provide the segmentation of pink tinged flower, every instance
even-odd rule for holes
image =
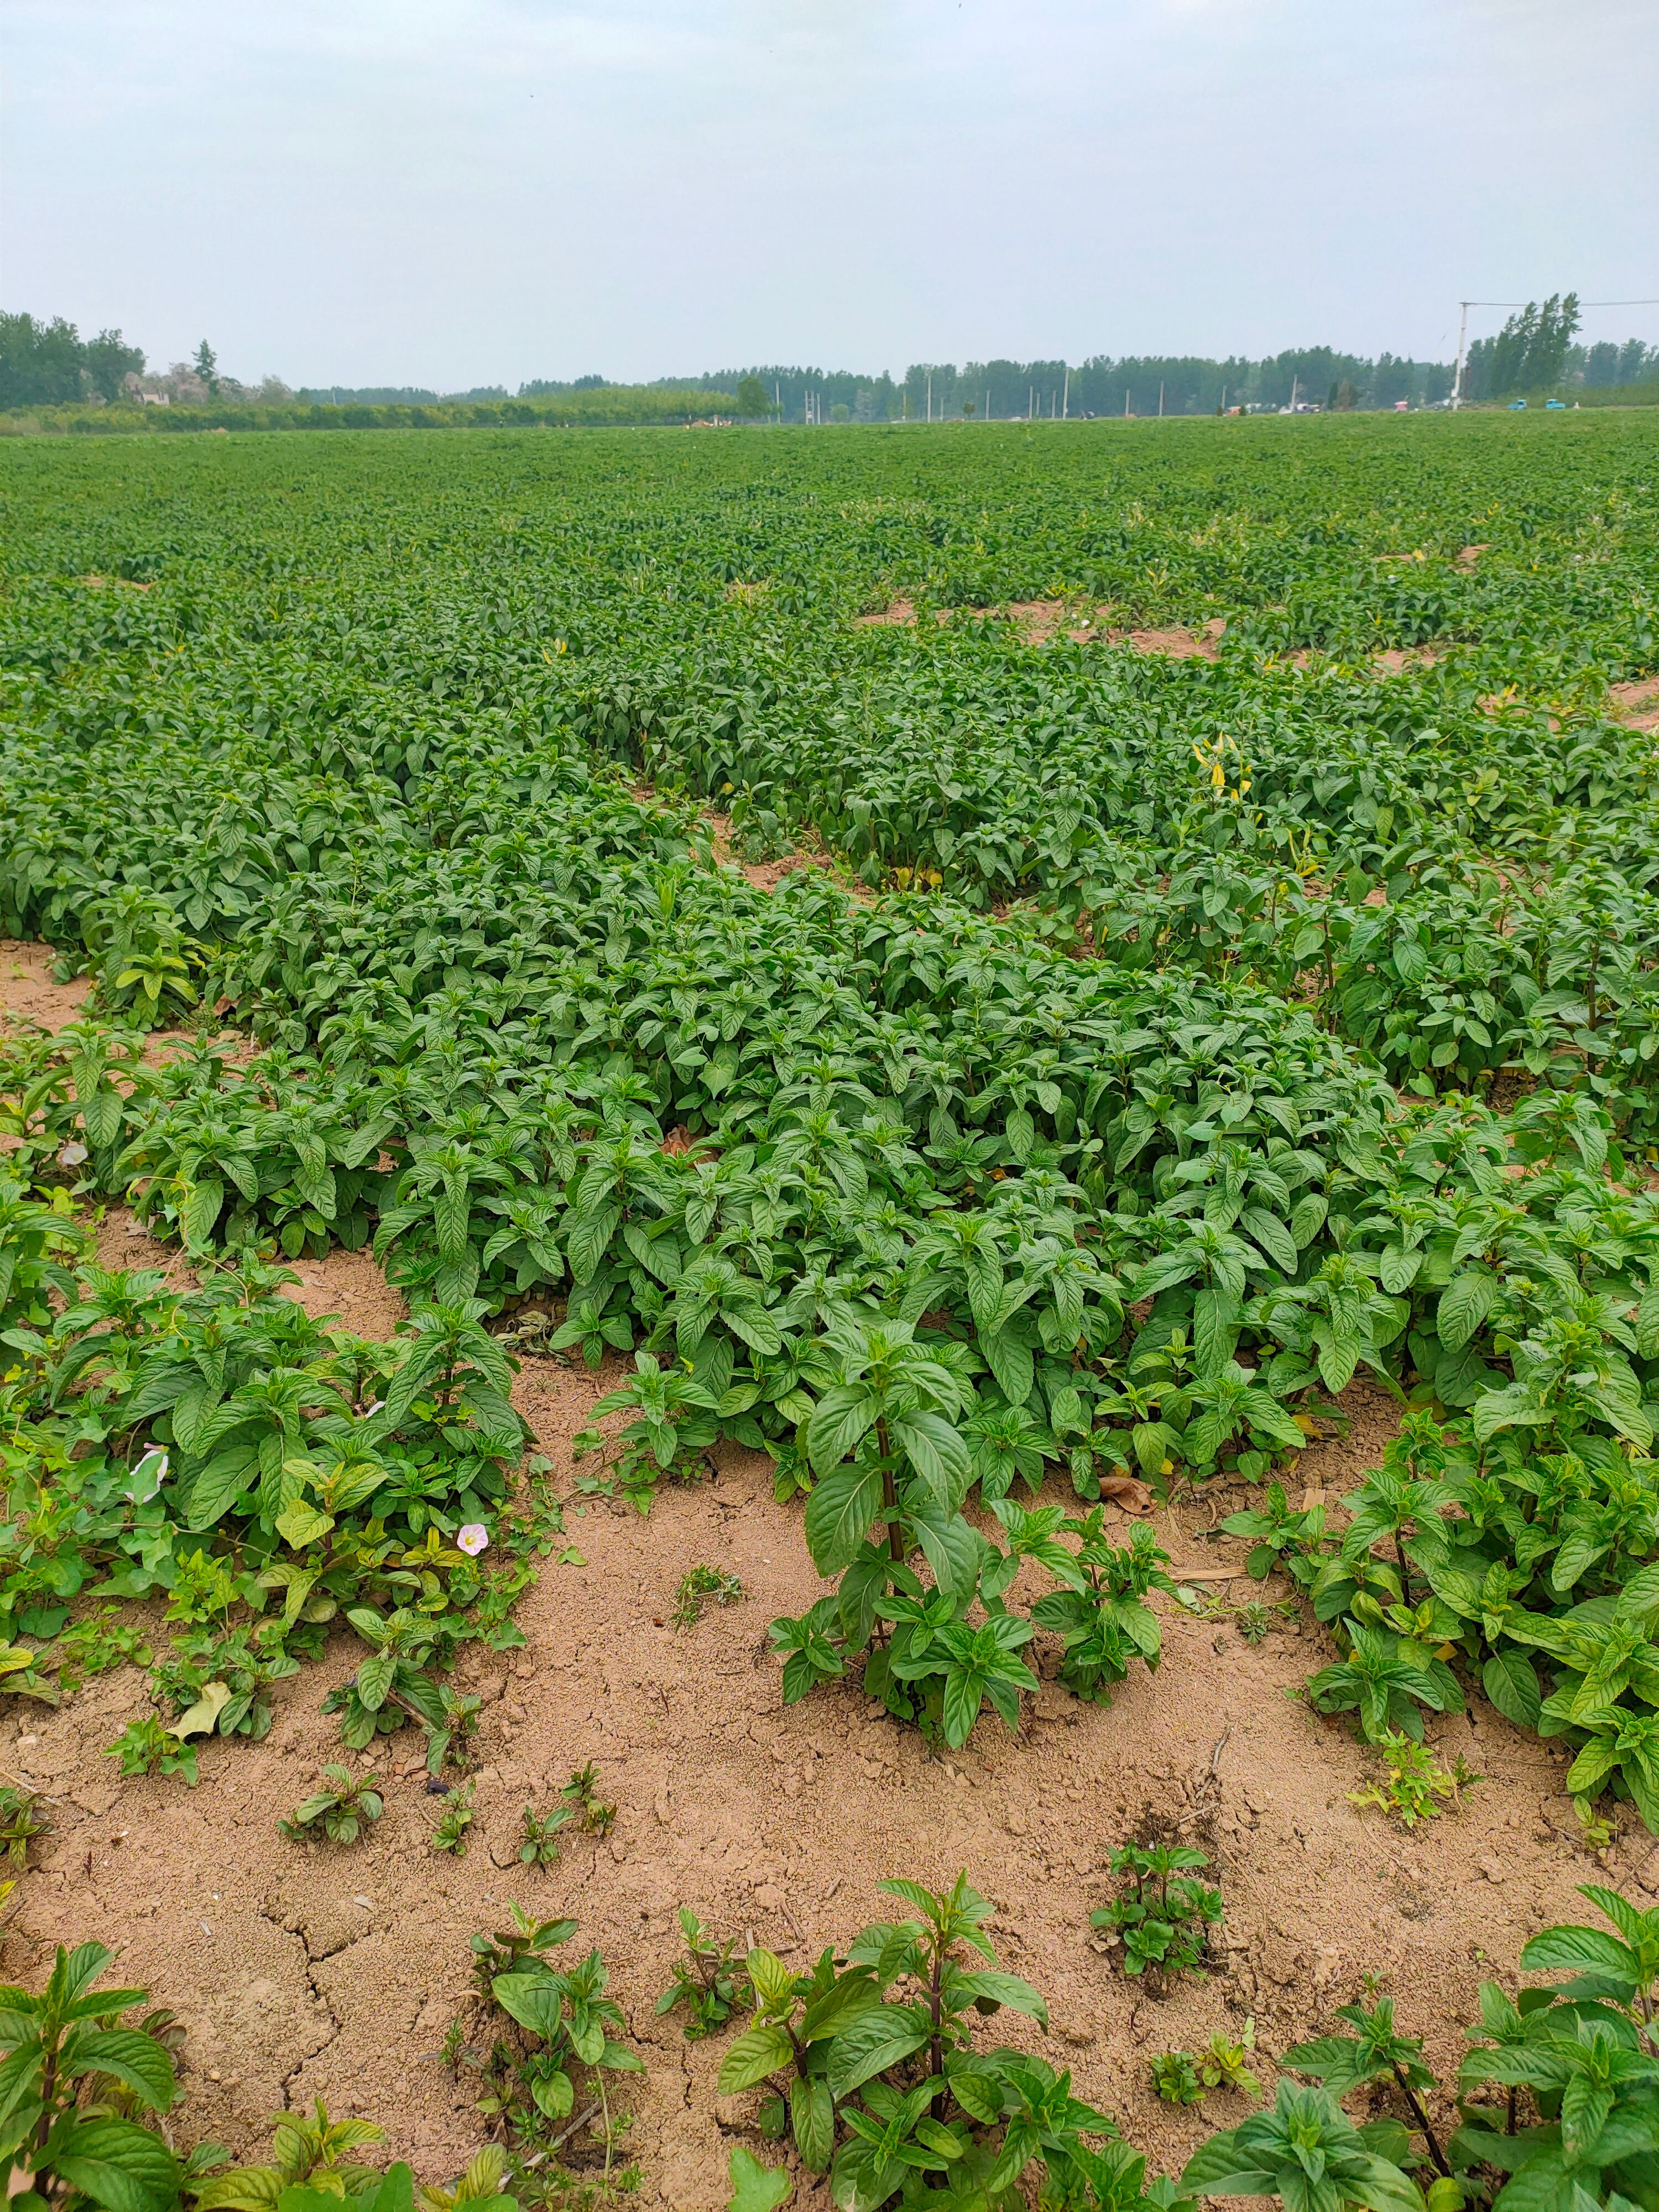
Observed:
[[[459,1530],[456,1541],[459,1548],[470,1557],[475,1558],[488,1547],[489,1540],[486,1528],[481,1523],[465,1524]]]
[[[166,1451],[152,1446],[132,1470],[124,1494],[137,1505],[147,1503],[157,1494],[168,1472],[170,1457]]]

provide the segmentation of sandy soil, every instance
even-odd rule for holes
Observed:
[[[62,985],[52,981],[52,969],[56,956],[53,948],[42,943],[0,938],[0,1010],[21,1020],[54,1030],[75,1018],[92,991],[91,979],[82,976]]]
[[[1647,730],[1659,728],[1659,677],[1612,685],[1609,689],[1616,714],[1634,728]]]
[[[1240,1638],[1231,1607],[1261,1591],[1241,1579],[1242,1547],[1214,1529],[1246,1493],[1218,1486],[1157,1516],[1158,1537],[1214,1617],[1161,1600],[1167,1646],[1158,1674],[1137,1673],[1108,1708],[1085,1706],[1047,1683],[1018,1740],[986,1720],[962,1753],[938,1758],[846,1686],[783,1710],[765,1625],[821,1594],[801,1540],[799,1505],[778,1506],[763,1457],[728,1448],[714,1480],[663,1492],[650,1516],[573,1496],[565,1510],[569,1556],[548,1560],[520,1610],[525,1650],[469,1658],[461,1678],[484,1697],[471,1844],[459,1861],[431,1850],[437,1804],[407,1737],[380,1747],[387,1810],[361,1850],[289,1844],[276,1828],[341,1747],[319,1700],[361,1656],[349,1632],[276,1695],[277,1722],[264,1743],[208,1742],[198,1783],[118,1779],[105,1748],[145,1706],[143,1675],[131,1668],[98,1679],[58,1713],[15,1699],[0,1737],[0,1767],[51,1794],[57,1830],[17,1892],[2,1962],[6,1975],[34,1980],[55,1942],[96,1936],[120,1948],[120,1973],[178,2011],[188,2030],[177,2136],[255,2150],[276,2111],[322,2096],[333,2111],[374,2115],[424,2179],[453,2176],[484,2137],[470,2071],[453,2080],[437,2055],[453,2019],[488,2040],[468,1992],[469,1936],[501,1924],[509,1900],[579,1918],[580,1944],[599,1943],[648,2074],[622,2087],[645,2203],[708,2212],[726,2203],[726,2154],[750,2106],[714,2094],[725,2037],[691,2045],[653,2009],[678,1947],[677,1906],[803,1962],[884,1911],[875,1882],[890,1873],[945,1882],[962,1867],[995,1902],[1001,1960],[1044,1990],[1054,2015],[1049,2037],[1018,2021],[998,2031],[1042,2047],[1164,2168],[1247,2106],[1224,2093],[1198,2115],[1159,2106],[1146,2084],[1148,2059],[1252,2018],[1267,2058],[1320,2025],[1370,1967],[1387,1974],[1403,2021],[1449,2072],[1482,1972],[1512,1978],[1522,1942],[1541,1922],[1573,1914],[1572,1885],[1599,1872],[1579,1844],[1558,1750],[1511,1730],[1483,1705],[1431,1731],[1482,1774],[1459,1812],[1407,1838],[1349,1802],[1370,1765],[1346,1725],[1312,1716],[1296,1692],[1331,1646],[1313,1624],[1291,1619],[1254,1649]],[[1178,1829],[1211,1850],[1227,1907],[1220,1971],[1158,2002],[1094,1946],[1087,1913],[1108,1897],[1107,1850],[1150,1828]],[[611,1837],[574,1840],[551,1870],[519,1865],[520,1818],[591,1758],[620,1814]],[[615,1376],[526,1357],[514,1395],[565,1489],[572,1437]],[[302,1302],[373,1334],[389,1332],[399,1306],[365,1255],[301,1263]],[[1307,1493],[1342,1492],[1377,1460],[1393,1418],[1386,1401],[1355,1385],[1351,1434],[1304,1453],[1297,1477]],[[698,1563],[736,1571],[745,1596],[686,1632],[667,1625],[678,1583]],[[116,1208],[100,1221],[100,1251],[121,1263],[181,1265]],[[1612,1879],[1659,1893],[1659,1849],[1637,1826],[1606,1857]],[[796,2203],[824,2205],[823,2186],[802,2180]]]
[[[1111,627],[1106,619],[1110,610],[1100,608],[1093,619],[1065,629],[1065,635],[1074,642],[1100,641],[1173,658],[1216,657],[1216,642],[1226,626],[1224,620],[1213,617],[1198,634],[1182,627],[1127,630]],[[1068,609],[1061,600],[1040,600],[962,610],[963,619],[1006,619],[1017,623],[1026,643],[1042,646],[1064,627]],[[917,618],[913,603],[899,597],[882,611],[854,617],[854,627],[911,625]],[[950,609],[936,609],[935,620],[943,623],[952,619]]]

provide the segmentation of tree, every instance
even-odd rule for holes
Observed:
[[[771,413],[771,404],[764,386],[758,376],[750,374],[739,379],[737,388],[737,412],[744,418],[755,418]]]
[[[113,404],[123,396],[125,379],[129,374],[143,375],[146,359],[142,349],[126,344],[119,330],[106,329],[94,339],[87,342],[83,349],[83,375],[91,390],[108,404]]]
[[[204,337],[198,345],[191,367],[209,392],[216,395],[219,390],[216,355]]]
[[[1470,368],[1477,368],[1475,356],[1480,355],[1478,376],[1471,377],[1471,396],[1501,398],[1512,393],[1544,390],[1559,383],[1565,366],[1568,348],[1581,320],[1577,293],[1549,297],[1541,306],[1531,301],[1510,317],[1495,339],[1481,342],[1471,349]]]

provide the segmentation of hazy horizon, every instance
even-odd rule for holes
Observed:
[[[1659,293],[1659,29],[1647,0],[1401,0],[1386,20],[1297,0],[1042,0],[1016,12],[979,0],[848,0],[837,10],[743,0],[628,0],[601,13],[539,0],[368,0],[343,13],[313,0],[159,0],[142,12],[105,0],[3,0],[9,64],[0,100],[0,298],[7,307],[119,328],[162,364],[211,339],[225,370],[247,381],[458,389],[595,373],[627,383],[722,362],[792,361],[899,375],[910,362],[1270,353],[1302,344],[1450,360],[1461,295],[1507,302],[1574,289],[1589,301]],[[1659,337],[1659,307],[1586,310],[1583,337]],[[1498,328],[1502,307],[1471,314],[1471,337]]]

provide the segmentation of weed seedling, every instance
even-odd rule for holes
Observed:
[[[1272,1631],[1294,1614],[1297,1609],[1295,1600],[1270,1604],[1257,1601],[1248,1601],[1236,1609],[1234,1618],[1237,1632],[1243,1640],[1254,1647],[1261,1644]]]
[[[686,1630],[699,1622],[707,1606],[711,1603],[724,1607],[735,1603],[744,1595],[739,1577],[702,1564],[690,1570],[679,1583],[672,1618],[676,1626]]]
[[[431,1839],[434,1850],[459,1857],[465,1856],[467,1834],[476,1817],[471,1800],[472,1784],[469,1782],[465,1788],[452,1794],[435,1825]]]
[[[323,1771],[325,1787],[298,1806],[289,1820],[277,1821],[279,1831],[292,1841],[314,1841],[319,1826],[329,1841],[346,1845],[355,1844],[382,1813],[383,1798],[374,1785],[378,1778],[371,1773],[356,1780],[343,1765],[327,1765]]]
[[[1155,2057],[1150,2064],[1152,2087],[1162,2101],[1177,2106],[1194,2106],[1202,2101],[1206,2087],[1190,2056],[1183,2051],[1170,2051]]]
[[[672,1967],[672,1985],[659,1996],[655,2009],[660,2017],[684,2003],[688,2011],[684,2031],[687,2040],[699,2039],[726,2023],[734,2010],[752,2004],[754,1994],[746,1972],[734,1960],[735,1938],[715,1943],[694,1911],[682,1906],[678,1920],[687,1947]]]
[[[1580,1839],[1585,1849],[1595,1854],[1607,1850],[1615,1839],[1618,1832],[1616,1820],[1595,1813],[1591,1799],[1576,1796],[1573,1800],[1575,1813],[1580,1828]]]
[[[1362,1808],[1375,1806],[1395,1816],[1407,1829],[1440,1814],[1448,1804],[1455,1807],[1463,1790],[1482,1778],[1469,1770],[1460,1753],[1450,1770],[1440,1764],[1431,1747],[1413,1741],[1403,1731],[1388,1730],[1375,1747],[1385,1769],[1382,1776],[1358,1791],[1347,1793],[1350,1802]]]
[[[448,1765],[465,1770],[471,1762],[471,1738],[476,1735],[482,1700],[479,1695],[460,1692],[447,1683],[439,1686],[444,1718],[442,1728],[428,1727],[428,1771],[436,1777]]]

